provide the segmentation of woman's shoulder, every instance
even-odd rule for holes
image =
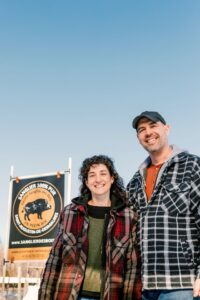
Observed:
[[[84,204],[81,197],[76,197],[72,199],[71,202],[64,206],[64,207],[61,212],[61,213],[66,214],[70,213],[71,212],[76,211],[84,207]]]
[[[133,208],[128,205],[126,205],[121,211],[122,214],[124,214],[124,216],[132,219],[137,220],[138,218],[138,214]]]

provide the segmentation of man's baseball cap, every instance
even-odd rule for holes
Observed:
[[[159,121],[163,123],[163,124],[167,124],[166,123],[165,119],[157,112],[155,111],[145,111],[143,112],[139,115],[134,118],[132,122],[132,125],[134,129],[138,129],[137,128],[138,123],[141,118],[146,118],[154,122],[158,122]]]

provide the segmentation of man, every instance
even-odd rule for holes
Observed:
[[[146,111],[135,117],[132,123],[133,128],[136,129],[138,139],[140,143],[148,153],[150,155],[144,162],[128,184],[128,189],[129,201],[137,210],[140,216],[138,232],[140,243],[142,267],[142,283],[143,287],[142,300],[186,300],[199,299],[200,293],[200,157],[192,155],[185,151],[180,149],[174,145],[170,146],[168,142],[169,127],[166,123],[165,119],[157,112],[151,111]]]

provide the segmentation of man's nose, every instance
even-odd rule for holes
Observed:
[[[151,128],[146,128],[145,134],[147,135],[145,136],[148,136],[152,134],[152,132]]]

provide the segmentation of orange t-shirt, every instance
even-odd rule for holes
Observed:
[[[146,193],[148,201],[149,201],[153,192],[155,184],[157,177],[157,176],[162,165],[163,164],[157,165],[153,165],[151,164],[148,168],[147,166],[146,175]]]

